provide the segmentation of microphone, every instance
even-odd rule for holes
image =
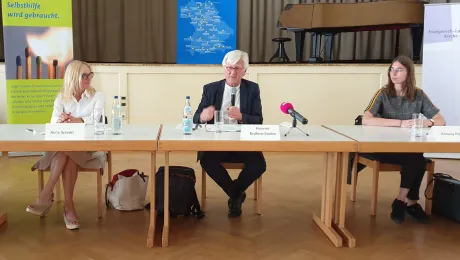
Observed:
[[[231,106],[235,106],[235,98],[237,89],[234,87],[232,87],[231,90]]]
[[[301,114],[294,110],[294,108],[292,104],[287,102],[283,102],[280,106],[281,111],[286,114],[290,114],[292,117],[300,122],[305,125],[306,124],[308,123],[308,120],[301,115]]]

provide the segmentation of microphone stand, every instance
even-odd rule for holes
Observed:
[[[308,136],[310,135],[306,133],[301,129],[297,127],[297,121],[294,117],[292,124],[292,125],[288,131],[284,136],[286,137],[290,132],[291,130],[295,128],[296,129],[303,133],[307,136]]]

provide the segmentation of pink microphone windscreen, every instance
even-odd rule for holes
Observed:
[[[286,114],[289,114],[288,110],[290,109],[294,109],[293,105],[292,104],[287,102],[283,102],[280,106],[281,111]]]

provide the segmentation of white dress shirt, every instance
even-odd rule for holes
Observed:
[[[82,118],[85,124],[93,124],[93,109],[96,107],[105,107],[105,98],[103,92],[96,92],[92,97],[86,90],[82,95],[80,101],[77,101],[75,97],[72,97],[72,100],[68,102],[64,102],[60,95],[55,100],[52,114],[51,123],[57,123],[61,113],[69,113],[70,111],[72,117],[78,118]]]
[[[232,88],[236,88],[235,101],[235,107],[241,108],[240,107],[240,86],[234,87],[228,86],[230,85],[225,84],[225,87],[223,95],[221,110],[223,111],[227,111],[228,108],[231,107],[231,102]],[[229,123],[235,124],[239,123],[235,120],[230,118]]]

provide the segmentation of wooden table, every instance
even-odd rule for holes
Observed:
[[[157,142],[160,128],[160,125],[154,124],[137,124],[124,125],[122,135],[112,135],[109,130],[103,135],[94,135],[92,126],[86,126],[85,131],[85,136],[83,140],[46,140],[44,133],[45,129],[45,125],[0,124],[0,151],[15,152],[69,151],[131,151],[148,152],[151,156],[151,173],[150,177],[151,183],[151,189],[150,198],[151,202],[150,223],[147,242],[149,246],[153,246],[154,241],[155,221],[155,182]],[[98,194],[98,200],[102,200],[102,194]],[[32,129],[36,131],[32,132],[25,129]]]
[[[202,127],[194,131],[192,135],[183,135],[181,130],[172,125],[164,125],[159,138],[158,151],[165,152],[164,205],[165,209],[169,208],[169,153],[176,151],[251,151],[274,152],[325,152],[325,171],[321,205],[321,213],[319,217],[314,213],[313,219],[336,247],[341,247],[344,239],[350,247],[355,247],[356,239],[345,229],[345,214],[346,192],[346,175],[348,152],[357,152],[357,142],[320,126],[304,126],[300,127],[310,135],[308,136],[294,128],[287,137],[283,136],[289,129],[281,126],[281,139],[276,141],[241,141],[239,132],[229,132],[219,133],[209,132]],[[165,210],[162,240],[163,247],[167,247],[169,243],[169,231],[170,219],[169,212]],[[344,185],[338,186],[336,180],[343,179]]]
[[[340,125],[325,125],[324,127],[357,141],[358,143],[358,152],[363,153],[388,152],[397,153],[460,153],[460,142],[443,142],[437,141],[432,137],[428,135],[429,129],[424,129],[424,135],[421,137],[412,137],[410,128],[390,127],[368,126]],[[432,200],[426,200],[425,207],[430,213],[432,205]],[[427,189],[427,196],[432,197],[433,185],[430,185]],[[428,185],[433,176],[426,175]]]
[[[323,125],[327,128],[359,142],[358,150],[362,153],[384,152],[421,153],[460,153],[460,142],[439,142],[427,135],[417,138],[411,137],[411,128],[390,127],[368,126],[340,125]],[[424,133],[427,134],[430,129],[424,129]]]

